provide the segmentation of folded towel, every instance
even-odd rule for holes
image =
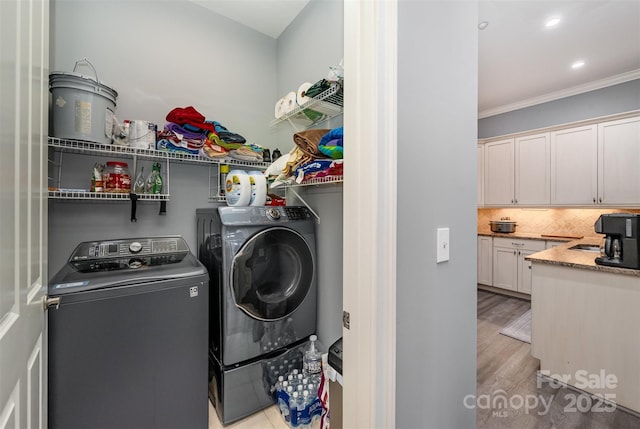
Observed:
[[[296,168],[294,173],[296,178],[296,182],[300,183],[304,180],[306,176],[314,174],[327,169],[331,166],[333,160],[320,159],[316,159]]]
[[[185,127],[181,126],[176,123],[169,122],[165,126],[165,130],[172,132],[177,135],[182,136],[179,138],[194,139],[206,139],[206,131],[202,132],[197,132],[191,131]]]
[[[215,126],[209,123],[205,123],[205,117],[192,106],[189,106],[184,108],[175,108],[169,112],[166,118],[167,122],[173,122],[181,125],[188,124],[201,129],[215,132]]]
[[[330,141],[336,139],[343,139],[344,136],[343,127],[340,127],[332,129],[323,136],[318,144],[321,145],[325,145]]]
[[[325,155],[330,157],[333,159],[343,159],[343,138],[333,139],[329,141],[325,144],[319,144],[319,151]]]
[[[225,142],[230,143],[245,143],[246,139],[242,136],[236,133],[230,131],[220,123],[216,121],[204,121],[208,124],[213,124],[216,132],[221,139]]]
[[[207,158],[214,159],[222,158],[228,155],[229,153],[227,150],[213,143],[209,140],[207,140],[204,145],[201,149],[201,155]]]
[[[318,145],[323,136],[331,130],[325,129],[311,129],[295,133],[293,137],[294,142],[299,149],[306,155],[313,157],[323,157],[322,153],[318,149]]]
[[[159,139],[156,145],[157,150],[163,150],[171,152],[191,154],[192,155],[198,155],[200,151],[199,149],[193,149],[185,147],[179,144],[177,144],[167,139]]]

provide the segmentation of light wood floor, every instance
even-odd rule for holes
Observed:
[[[530,355],[530,344],[502,335],[498,331],[530,308],[530,301],[478,290],[477,345],[477,398],[485,397],[492,399],[501,394],[512,400],[516,407],[498,408],[476,407],[477,429],[536,429],[540,428],[557,429],[640,429],[640,418],[620,410],[612,412],[588,412],[572,411],[569,406],[570,400],[579,394],[575,391],[564,388],[552,388],[546,382],[538,389],[536,379],[536,373],[539,367],[539,361]],[[228,426],[222,426],[211,404],[209,408],[209,429],[289,429],[274,405],[266,409]],[[528,409],[519,406],[518,398],[528,399],[532,405],[535,397],[539,402],[539,406]],[[546,413],[541,400],[550,405]],[[315,420],[313,429],[319,429],[319,421]]]
[[[530,428],[577,429],[640,429],[640,418],[624,411],[600,412],[597,401],[585,395],[581,399],[578,392],[565,388],[554,388],[544,381],[538,389],[536,374],[539,367],[539,360],[530,356],[530,344],[502,335],[498,331],[530,308],[530,301],[514,298],[479,290],[478,295],[478,311],[477,398],[485,397],[493,399],[500,393],[512,402],[516,407],[499,408],[477,407],[477,429],[525,429]],[[528,400],[531,405],[528,411],[526,406],[520,406],[519,397]],[[574,400],[578,400],[578,406],[571,405]],[[543,400],[551,406],[541,405]],[[533,407],[537,400],[539,406]]]

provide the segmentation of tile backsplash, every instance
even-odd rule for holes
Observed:
[[[598,236],[594,231],[594,223],[601,214],[621,212],[640,213],[640,209],[604,209],[590,208],[584,209],[550,208],[478,208],[478,232],[485,233],[491,232],[488,221],[497,220],[508,216],[511,221],[517,222],[516,231],[522,233],[574,236]]]

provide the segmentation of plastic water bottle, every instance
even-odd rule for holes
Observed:
[[[283,390],[284,377],[283,376],[279,376],[277,381],[275,385],[276,392],[279,392]]]
[[[317,337],[316,335],[310,335],[310,343],[308,349],[305,351],[303,359],[303,375],[309,378],[320,377],[322,370],[322,358],[321,354],[318,350],[316,345]]]
[[[298,410],[302,411],[309,407],[312,401],[307,390],[304,390],[300,396],[299,394],[298,401]],[[311,420],[301,423],[297,426],[301,429],[307,429],[311,428]]]
[[[298,407],[298,399],[299,395],[297,391],[290,396],[289,407],[290,410],[292,414],[297,412]],[[297,427],[298,427],[298,423],[294,426],[293,423],[293,418],[291,422],[291,427]]]

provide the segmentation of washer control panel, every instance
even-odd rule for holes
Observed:
[[[86,242],[79,244],[70,257],[69,261],[76,261],[98,259],[104,259],[131,256],[150,256],[189,252],[188,246],[183,238],[175,236],[171,237],[141,238]]]

